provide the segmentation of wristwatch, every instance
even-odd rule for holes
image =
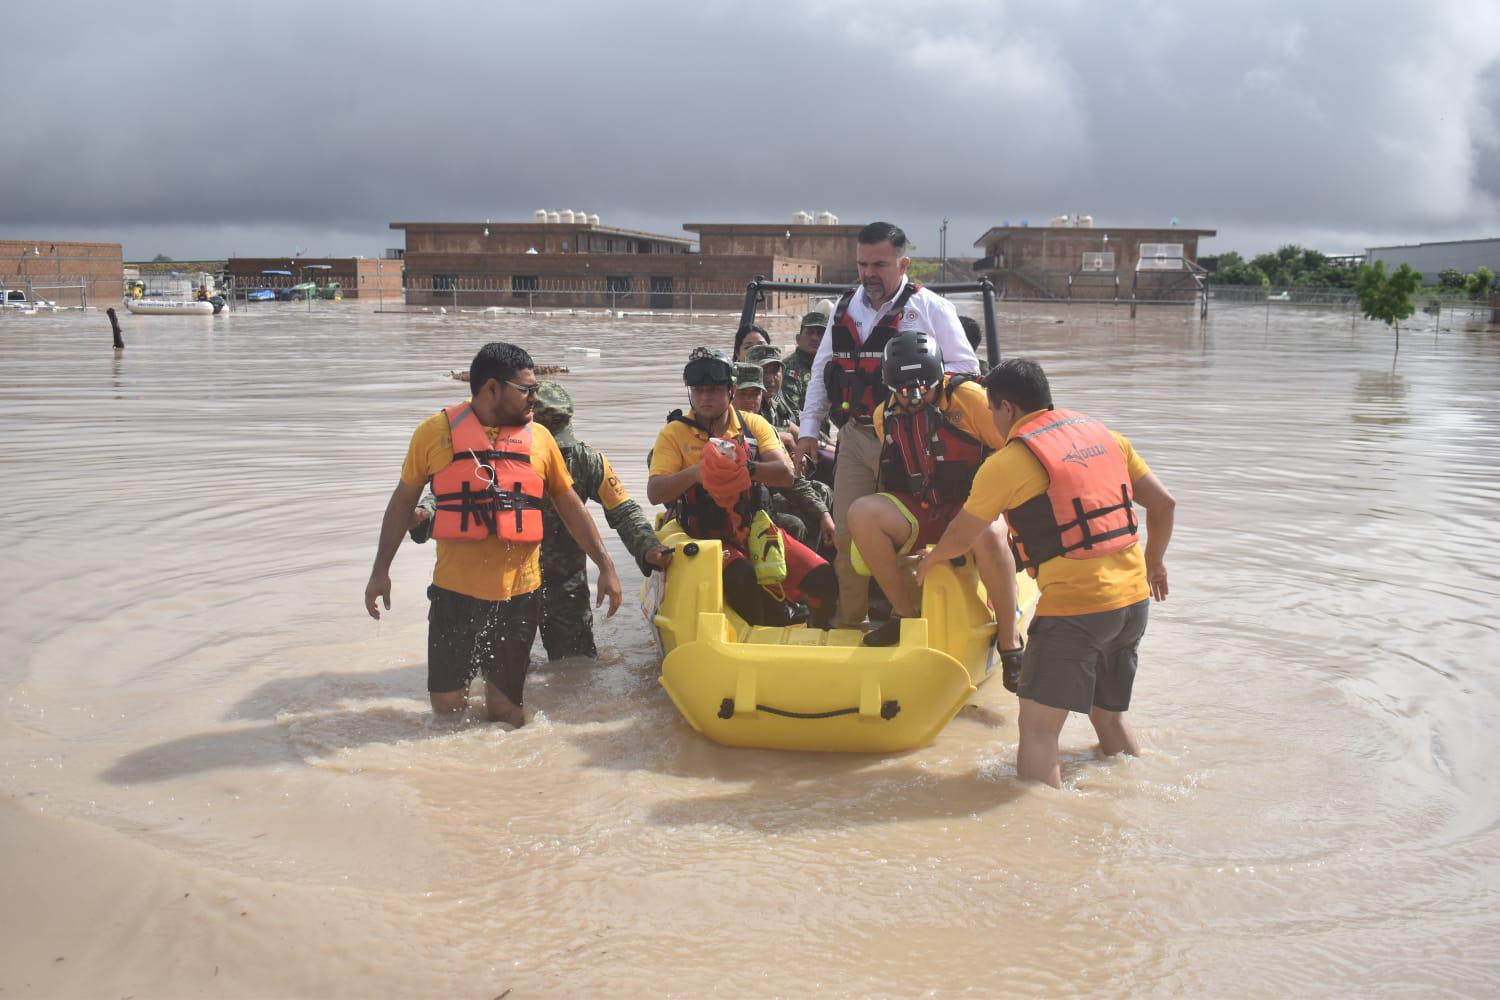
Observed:
[[[758,467],[758,461],[751,459],[753,460],[747,460],[747,469],[749,477],[753,479]]]

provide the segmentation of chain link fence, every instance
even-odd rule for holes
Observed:
[[[469,276],[461,274],[439,274],[427,276],[407,276],[403,294],[404,302],[381,299],[381,309],[413,308],[458,311],[574,312],[619,315],[694,315],[702,313],[738,313],[745,297],[745,284],[723,282],[715,283],[671,277],[567,278]],[[778,317],[798,317],[808,310],[809,295],[792,292],[778,292],[768,295],[765,314]]]

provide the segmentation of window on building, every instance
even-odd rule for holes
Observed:
[[[539,276],[533,276],[513,275],[511,281],[513,298],[526,299],[530,297],[528,293],[539,290]]]
[[[433,275],[432,284],[433,291],[448,291],[456,289],[458,284],[458,275],[455,273],[439,273]]]

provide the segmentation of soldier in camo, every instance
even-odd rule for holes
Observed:
[[[574,407],[569,393],[556,381],[540,380],[533,418],[552,433],[569,469],[578,496],[586,503],[591,499],[604,507],[607,524],[617,532],[643,573],[667,566],[673,550],[659,543],[650,524],[637,503],[629,496],[604,455],[574,437],[571,423]],[[566,529],[549,500],[543,499],[544,539],[541,547],[542,597],[541,637],[550,661],[569,656],[596,656],[585,556]],[[430,534],[430,520],[425,519],[411,530],[413,541],[424,542]],[[423,496],[419,509],[430,514],[435,505],[430,492]]]
[[[800,411],[792,406],[784,394],[784,365],[779,350],[769,343],[751,347],[746,352],[747,362],[761,365],[765,392],[759,414],[775,428],[789,452],[795,447],[796,436],[800,422]]]
[[[800,415],[804,405],[808,382],[813,377],[811,370],[814,357],[828,325],[828,314],[814,311],[805,314],[795,339],[796,347],[784,356],[782,394],[793,409]]]
[[[831,515],[832,492],[824,483],[798,475],[790,487],[769,489],[773,505],[772,512],[774,522],[804,546],[817,550],[830,547],[834,539],[834,527]],[[768,414],[767,400],[770,394],[765,375],[773,371],[779,376],[780,362],[778,353],[772,345],[758,345],[747,349],[746,357],[753,357],[759,352],[769,352],[769,362],[748,361],[735,364],[734,405],[746,412],[757,412],[769,421],[786,442],[782,425]]]

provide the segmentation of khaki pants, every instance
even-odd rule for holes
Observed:
[[[840,430],[836,465],[834,475],[832,516],[835,522],[838,553],[835,564],[839,587],[839,598],[836,624],[840,627],[856,627],[864,620],[868,612],[869,578],[858,574],[850,561],[851,541],[848,523],[849,508],[858,498],[878,492],[878,478],[880,443],[871,426],[850,422]]]

